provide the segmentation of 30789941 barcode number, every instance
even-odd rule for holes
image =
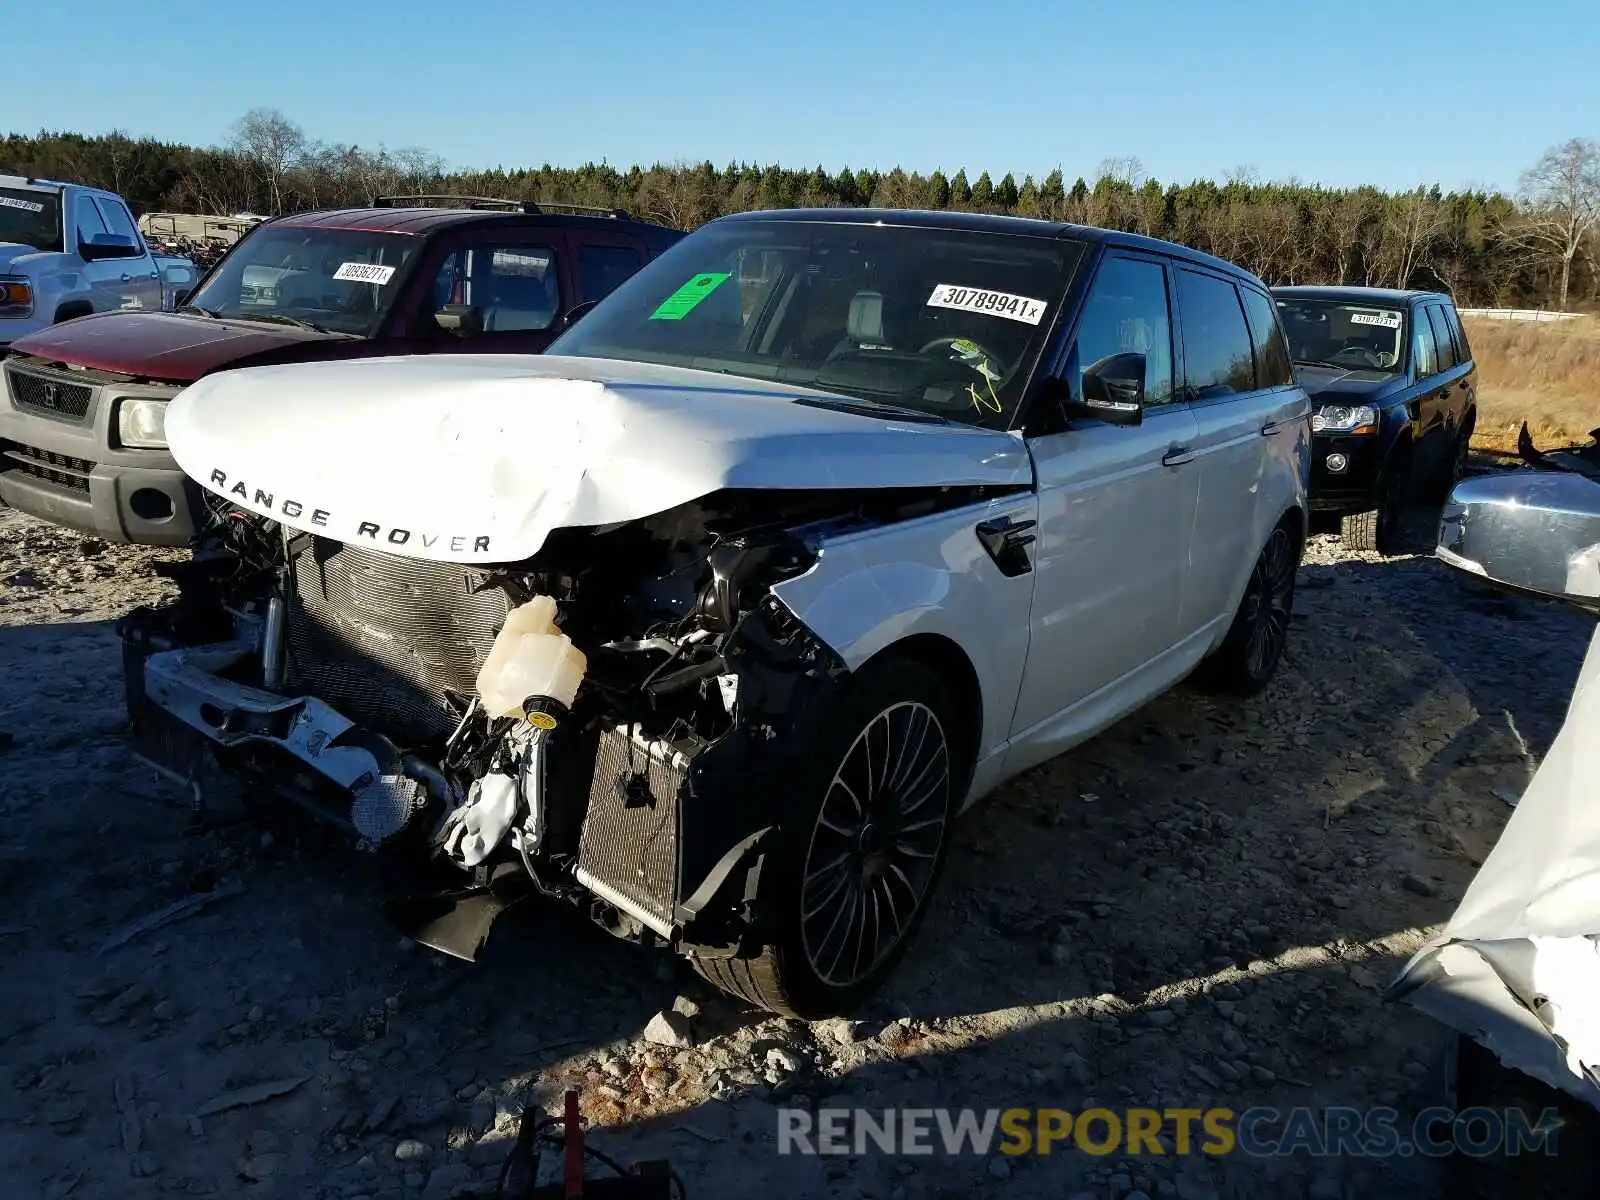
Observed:
[[[1047,302],[1039,299],[1001,292],[948,284],[938,284],[927,301],[927,306],[974,312],[1013,320],[1032,325],[1038,325],[1047,309]]]

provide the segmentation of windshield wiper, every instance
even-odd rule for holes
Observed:
[[[1351,369],[1348,364],[1343,364],[1317,359],[1293,359],[1294,365],[1312,365],[1347,370]]]
[[[811,396],[802,396],[795,399],[796,404],[861,415],[877,417],[895,417],[921,423],[951,424],[950,418],[921,410],[859,398],[834,400]]]
[[[235,319],[268,323],[275,323],[286,324],[320,333],[329,332],[324,326],[285,314],[253,314],[246,316],[241,316]]]
[[[177,313],[194,313],[215,319],[219,318],[220,314],[218,312],[193,304],[186,304],[176,309]]]

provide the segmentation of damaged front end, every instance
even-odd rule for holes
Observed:
[[[498,911],[535,893],[579,904],[611,932],[706,958],[740,953],[762,919],[753,902],[769,834],[782,813],[779,793],[845,667],[772,592],[773,585],[809,570],[828,532],[897,520],[972,498],[956,488],[944,499],[924,492],[721,492],[620,527],[555,530],[533,558],[513,565],[462,565],[401,557],[296,530],[212,497],[210,527],[193,559],[174,570],[180,595],[167,607],[137,609],[121,621],[130,722],[139,755],[202,794],[219,771],[268,796],[293,799],[404,869],[387,911],[410,935],[454,956],[475,957]]]

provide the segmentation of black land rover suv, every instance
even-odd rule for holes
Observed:
[[[1344,541],[1353,548],[1392,553],[1396,551],[1400,513],[1411,498],[1442,498],[1464,469],[1476,414],[1476,372],[1464,330],[1450,297],[1438,293],[1367,288],[1304,286],[1272,289],[1294,361],[1295,376],[1313,402],[1313,453],[1309,501],[1313,512],[1340,516]]]

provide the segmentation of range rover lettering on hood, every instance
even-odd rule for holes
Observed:
[[[207,484],[216,492],[264,514],[279,517],[284,523],[308,526],[313,529],[327,529],[332,515],[328,510],[257,487],[252,487],[244,480],[235,478],[230,482],[227,472],[221,469],[212,469],[206,479]],[[443,543],[443,549],[455,554],[487,554],[490,550],[491,537],[487,535],[443,535],[393,526],[386,528],[373,520],[357,520],[355,536],[393,547],[404,547],[414,539],[425,550],[431,550]]]
[[[516,562],[536,554],[554,528],[604,526],[642,519],[720,490],[796,490],[1031,485],[1032,463],[1019,435],[955,423],[926,423],[838,410],[840,396],[777,383],[654,364],[544,356],[428,355],[267,366],[215,373],[182,390],[167,409],[166,432],[174,458],[191,478],[238,507],[323,536],[411,557],[461,563]]]

